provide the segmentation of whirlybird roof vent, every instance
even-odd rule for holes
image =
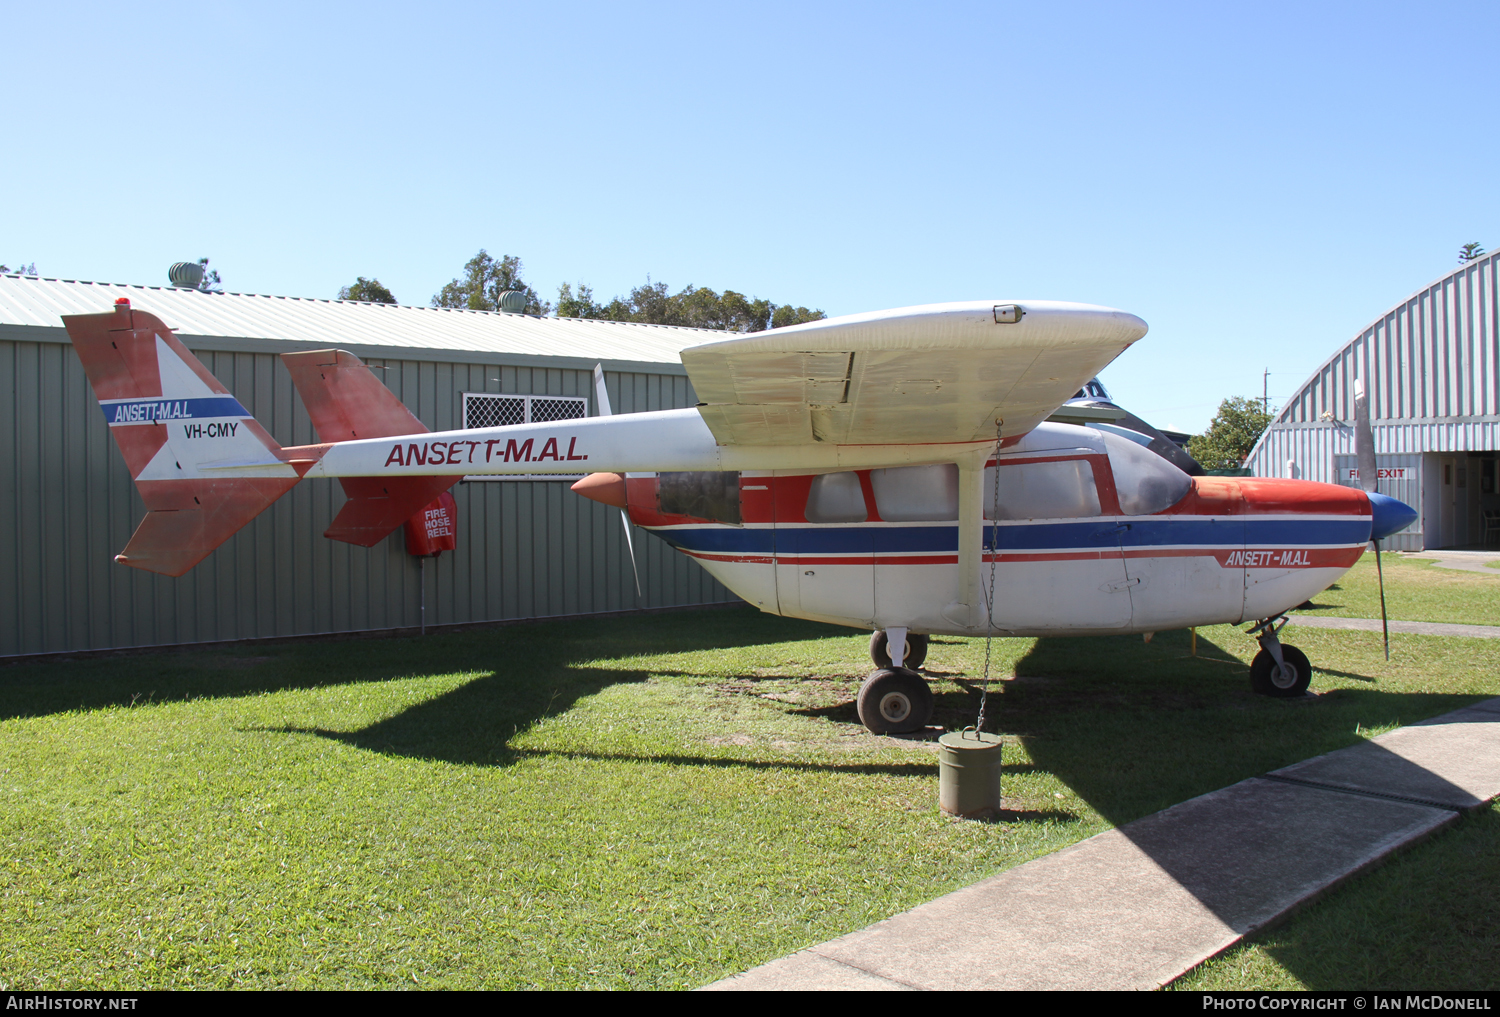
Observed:
[[[173,264],[169,270],[169,279],[172,285],[179,288],[197,289],[201,285],[204,275],[204,267],[201,263],[191,262],[179,262]]]

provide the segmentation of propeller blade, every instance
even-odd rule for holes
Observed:
[[[597,415],[602,416],[612,415],[602,364],[596,363],[593,373],[593,378],[595,390]]]
[[[631,525],[627,510],[621,508],[621,517],[634,574],[638,598],[643,598],[639,572],[634,549]]]
[[[1356,379],[1354,383],[1354,430],[1355,450],[1360,476],[1360,486],[1368,493],[1376,490],[1377,472],[1372,425],[1370,420],[1367,393],[1362,379]]]
[[[602,364],[596,363],[593,373],[597,413],[600,417],[612,415]],[[639,570],[633,543],[632,528],[627,509],[621,508],[621,517],[632,565],[638,598],[643,598]]]
[[[1373,430],[1370,420],[1367,394],[1362,378],[1354,381],[1354,428],[1355,450],[1360,476],[1360,485],[1367,494],[1376,493],[1378,473],[1374,447]],[[1385,659],[1389,661],[1389,633],[1379,538],[1371,541],[1375,549],[1380,596]]]

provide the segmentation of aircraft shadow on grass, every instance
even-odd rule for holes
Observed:
[[[464,672],[517,676],[547,674],[586,661],[639,654],[688,652],[827,638],[846,631],[827,625],[766,615],[741,605],[717,610],[520,623],[410,637],[354,639],[182,648],[171,651],[14,665],[0,670],[0,720],[186,700],[245,697],[269,693]],[[521,694],[517,717],[534,708],[531,681],[514,680],[510,688]],[[544,701],[552,695],[553,685],[538,693]]]
[[[1383,751],[1356,733],[1357,726],[1412,722],[1469,704],[1475,697],[1345,688],[1316,698],[1280,702],[1251,694],[1246,666],[1240,659],[1201,635],[1192,658],[1186,633],[1160,633],[1149,646],[1136,637],[1037,640],[1015,667],[1019,677],[990,685],[990,716],[1023,743],[1032,761],[1006,766],[1004,778],[1050,772],[1108,820],[1204,906],[1233,926],[1245,912],[1243,881],[1223,878],[1225,858],[1240,860],[1248,868],[1280,865],[1280,842],[1261,843],[1235,829],[1184,844],[1180,829],[1126,825],[1162,809],[1308,758],[1358,744],[1377,756]],[[275,730],[326,737],[373,752],[483,766],[505,766],[523,759],[544,757],[607,761],[630,760],[709,768],[790,769],[935,777],[934,763],[830,763],[683,753],[638,756],[605,751],[527,749],[510,744],[516,734],[608,687],[674,672],[576,665],[601,655],[541,649],[356,732],[281,727]],[[813,707],[764,698],[757,676],[745,676],[720,688],[791,715],[821,718],[867,738],[851,699]],[[936,721],[950,729],[972,723],[981,689],[970,676],[950,675],[936,686]],[[1061,808],[1004,813],[999,821],[1071,821],[1078,815]],[[1456,790],[1425,770],[1419,775],[1437,798]],[[1323,670],[1324,674],[1375,684],[1373,676]],[[1295,972],[1305,964],[1282,950],[1277,957]],[[1379,764],[1398,771],[1412,765],[1392,756]]]
[[[899,775],[936,774],[936,763],[826,763],[794,759],[756,759],[684,753],[640,755],[607,751],[532,749],[511,746],[512,739],[548,716],[564,713],[580,700],[614,686],[643,682],[651,678],[702,678],[700,674],[655,668],[648,671],[592,666],[579,668],[566,663],[548,670],[532,669],[519,678],[492,673],[478,677],[451,691],[416,704],[391,717],[355,731],[286,726],[268,730],[315,735],[379,753],[469,765],[504,766],[525,758],[558,758],[649,762],[712,768],[733,767]],[[814,710],[793,710],[789,713],[818,713]],[[841,712],[852,707],[829,707]],[[864,732],[856,717],[852,723]]]

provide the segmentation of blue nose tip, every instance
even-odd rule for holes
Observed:
[[[1417,511],[1395,498],[1373,492],[1368,494],[1372,510],[1372,525],[1371,540],[1377,540],[1403,529],[1417,519]]]

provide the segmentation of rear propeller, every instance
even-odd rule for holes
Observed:
[[[598,415],[603,416],[612,415],[602,364],[596,364],[593,374]],[[633,541],[632,528],[627,509],[621,508],[621,517],[632,566],[638,598],[643,600],[643,595]]]
[[[1354,427],[1355,449],[1361,486],[1367,494],[1376,494],[1377,470],[1372,426],[1370,422],[1368,400],[1362,378],[1354,381]],[[1385,659],[1389,661],[1389,635],[1386,604],[1384,591],[1379,539],[1375,537],[1372,541],[1375,548],[1380,596]],[[1372,504],[1372,522],[1376,513]]]

